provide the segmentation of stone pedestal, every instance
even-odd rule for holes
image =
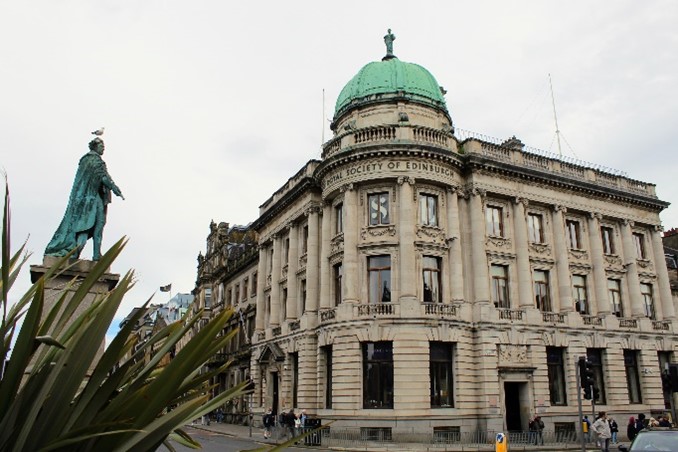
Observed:
[[[96,264],[96,262],[87,260],[77,260],[60,274],[45,282],[45,291],[43,313],[43,320],[47,312],[52,308],[71,281],[76,280],[69,288],[65,304],[68,303],[74,292]],[[82,302],[76,309],[72,317],[76,317],[90,307],[97,297],[110,291],[119,283],[120,274],[109,273],[108,270],[93,286]],[[45,256],[42,265],[31,265],[30,271],[32,284],[38,281],[60,258]],[[104,341],[99,346],[96,358],[93,362],[88,372],[89,376],[104,352]]]

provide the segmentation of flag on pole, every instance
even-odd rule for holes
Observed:
[[[171,283],[169,284],[164,286],[160,286],[159,290],[162,292],[170,292],[171,290],[172,285]]]

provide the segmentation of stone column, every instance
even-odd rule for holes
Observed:
[[[514,204],[513,213],[515,236],[515,242],[516,260],[518,280],[519,307],[530,307],[534,306],[532,287],[532,282],[529,255],[529,243],[525,208],[528,204],[528,200],[524,198],[514,198]]]
[[[282,239],[279,234],[273,235],[273,253],[272,260],[271,283],[271,303],[269,321],[270,326],[278,326],[280,323],[280,286],[281,264],[281,257]]]
[[[358,205],[358,196],[357,187],[353,184],[349,184],[341,189],[345,191],[344,196],[345,221],[344,226],[344,264],[343,262],[344,274],[342,279],[343,285],[343,294],[344,298],[343,302],[350,303],[358,303],[358,286],[360,279],[358,273],[358,237],[360,212]]]
[[[297,273],[299,265],[299,228],[298,224],[292,223],[289,226],[289,246],[288,259],[287,282],[287,295],[286,318],[290,320],[298,319],[298,288]]]
[[[553,210],[554,249],[556,258],[556,269],[558,281],[559,306],[565,307],[567,311],[573,311],[572,290],[570,284],[569,253],[565,237],[565,223],[564,214],[567,210],[564,206],[556,205]],[[556,311],[555,303],[554,305],[554,311]]]
[[[332,206],[330,202],[324,202],[322,209],[322,214],[320,264],[320,309],[322,310],[331,308],[330,294],[331,272],[329,260],[331,237],[331,220]]]
[[[264,331],[266,327],[265,322],[265,314],[266,306],[264,292],[265,292],[266,274],[267,254],[268,248],[261,243],[259,246],[259,257],[257,274],[256,301],[256,321],[255,328],[257,332]]]
[[[473,267],[473,298],[475,302],[482,302],[489,303],[489,274],[485,246],[486,232],[484,214],[483,198],[485,197],[485,191],[475,188],[471,190],[470,209],[472,233],[471,250],[471,259]]]
[[[415,249],[414,244],[415,230],[415,221],[414,216],[416,211],[414,207],[413,187],[416,181],[411,177],[400,177],[397,181],[399,188],[399,210],[398,214],[399,222],[398,226],[399,240],[399,281],[400,301],[405,300],[417,300],[417,280],[415,272]]]
[[[449,255],[450,274],[449,283],[449,288],[450,300],[455,302],[464,300],[464,288],[463,267],[461,247],[460,222],[459,214],[458,197],[459,187],[454,186],[447,189],[447,211]]]
[[[660,301],[659,305],[661,306],[663,316],[661,319],[658,315],[658,320],[665,319],[675,319],[675,310],[673,302],[667,268],[665,258],[662,240],[660,234],[661,226],[656,226],[651,233],[651,238],[653,249],[653,255],[658,284],[658,297]]]
[[[307,263],[306,270],[306,286],[307,290],[306,299],[306,311],[313,312],[317,312],[318,308],[319,258],[319,207],[314,206],[309,209],[308,224]]]
[[[643,317],[645,314],[640,290],[640,286],[637,268],[637,257],[631,229],[634,223],[628,220],[624,220],[621,227],[624,264],[626,271],[626,277],[628,289],[628,299],[630,303],[630,312],[632,317]],[[628,316],[626,309],[625,310],[625,317]]]
[[[591,298],[591,294],[595,292],[596,308],[596,314],[609,315],[611,312],[611,307],[608,296],[607,281],[601,233],[600,232],[600,220],[603,216],[598,213],[591,213],[588,220],[589,237],[593,278],[589,278],[589,285],[593,287],[589,292],[588,297]],[[593,307],[593,303],[589,301],[589,308]],[[593,309],[590,309],[590,313],[594,314]]]

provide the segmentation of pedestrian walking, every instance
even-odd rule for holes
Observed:
[[[629,423],[627,425],[627,437],[629,441],[633,441],[636,435],[635,423],[635,419],[632,415],[629,419]]]
[[[269,407],[267,411],[263,416],[262,421],[264,428],[264,438],[269,439],[271,436],[271,432],[273,427],[275,423],[275,417],[272,411],[272,407]]]
[[[598,441],[600,446],[600,452],[609,452],[609,446],[610,442],[611,434],[609,423],[605,412],[601,411],[598,416],[598,418],[591,427],[593,431],[597,434]]]
[[[613,444],[617,444],[618,429],[618,425],[616,421],[612,418],[609,418],[609,423],[611,434],[611,443]]]

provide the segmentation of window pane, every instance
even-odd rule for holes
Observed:
[[[370,225],[390,224],[389,211],[388,193],[379,193],[377,194],[373,194],[368,197],[370,221]]]
[[[586,285],[586,277],[578,275],[572,275],[573,289],[573,296],[575,304],[575,310],[583,314],[589,314],[589,309],[587,300]]]
[[[453,396],[452,351],[452,344],[439,342],[430,342],[430,375],[431,407],[454,407]]]
[[[564,349],[560,347],[547,347],[546,349],[548,372],[550,399],[552,405],[567,405],[567,401],[565,389],[566,387],[564,375],[564,362],[563,357]]]
[[[491,265],[492,285],[492,298],[495,306],[501,308],[509,308],[508,284],[507,267],[499,265]]]
[[[624,350],[623,352],[629,398],[629,403],[637,404],[642,403],[640,383],[639,372],[637,360],[637,350]]]
[[[374,343],[363,343],[363,408],[393,408],[393,365],[392,342],[376,342]]]
[[[369,282],[369,303],[386,302],[391,301],[391,289],[390,256],[374,256],[368,258]]]

